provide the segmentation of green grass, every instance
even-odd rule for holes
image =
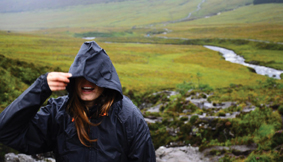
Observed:
[[[200,38],[217,38],[250,39],[266,40],[268,41],[283,42],[283,12],[282,10],[283,4],[266,4],[262,5],[251,5],[239,8],[233,11],[224,12],[219,15],[214,16],[207,18],[197,19],[197,20],[171,24],[166,27],[173,31],[164,35],[160,35],[158,36],[176,37],[191,38],[189,39]]]
[[[192,25],[213,25],[220,24],[218,25],[229,24],[245,24],[258,23],[262,23],[283,24],[283,20],[282,19],[283,13],[282,8],[283,4],[279,3],[280,4],[274,4],[254,5],[250,5],[239,8],[232,11],[226,12],[224,12],[219,15],[213,16],[208,18],[204,18],[192,21],[185,22],[178,24],[173,24],[173,26]]]
[[[35,64],[44,65],[60,66],[64,71],[68,71],[68,69],[74,59],[77,52],[84,40],[61,36],[46,36],[40,35],[22,34],[14,33],[0,32],[1,37],[0,40],[0,54],[4,55],[10,58],[17,59],[28,62],[31,62]]]
[[[223,12],[235,9],[236,8],[243,7],[243,6],[251,4],[254,1],[252,0],[240,0],[236,1],[218,0],[207,0],[201,5],[201,9],[199,11],[192,13],[192,18],[199,17],[197,18],[207,16],[212,14],[216,14],[220,12]]]
[[[246,62],[254,62],[259,65],[270,67],[277,69],[283,70],[283,54],[282,50],[261,50],[256,48],[252,48],[249,46],[240,46],[236,47],[232,45],[233,46],[228,46],[228,48],[235,49],[236,52],[245,58]]]
[[[277,69],[283,70],[283,45],[279,44],[267,43],[257,42],[244,40],[232,39],[201,39],[199,40],[190,40],[186,42],[190,43],[188,42],[194,42],[194,41],[199,44],[209,45],[213,45],[233,50],[236,54],[240,55],[245,58],[245,62],[260,65],[269,67]]]
[[[264,80],[266,77],[251,72],[244,66],[227,62],[218,53],[197,45],[177,45],[155,44],[116,43],[108,43],[98,42],[99,45],[106,50],[113,62],[120,77],[122,85],[128,89],[134,89],[141,92],[152,91],[168,88],[174,88],[176,84],[182,83],[184,81],[196,81],[198,72],[201,74],[200,82],[203,84],[208,84],[213,87],[223,87],[228,86],[232,83],[245,85],[250,84],[256,84],[256,80]],[[68,71],[69,67],[73,61],[76,54],[84,40],[67,37],[48,37],[40,35],[18,34],[1,32],[0,42],[0,54],[4,55],[9,58],[17,58],[24,61],[44,66],[45,65],[56,67],[58,66],[64,71]]]

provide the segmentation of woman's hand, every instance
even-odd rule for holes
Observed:
[[[67,85],[70,81],[71,80],[67,79],[73,75],[71,73],[55,72],[50,72],[49,74],[48,72],[47,78],[47,82],[51,91],[58,91],[65,90]]]

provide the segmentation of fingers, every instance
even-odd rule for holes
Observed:
[[[50,82],[49,86],[58,87],[66,87],[67,85],[67,83],[61,82]]]
[[[72,75],[71,73],[55,72],[50,72],[49,74],[48,72],[47,78],[47,82],[51,91],[56,91],[65,90],[68,83],[70,82],[69,77],[73,76]]]
[[[69,74],[70,73],[63,74],[65,73],[59,73],[59,74],[52,77],[53,82],[54,81],[61,82],[69,83],[69,79],[67,79],[71,76],[65,74]]]

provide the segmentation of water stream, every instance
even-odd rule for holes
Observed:
[[[197,5],[197,9],[196,10],[189,13],[187,17],[177,20],[171,22],[171,23],[175,23],[180,22],[186,20],[187,20],[191,17],[192,13],[198,12],[201,8],[201,6],[204,2],[205,3],[206,0],[203,0]]]
[[[205,47],[214,51],[217,51],[221,53],[227,62],[228,61],[234,63],[240,64],[254,69],[257,74],[264,75],[278,79],[280,79],[280,76],[283,72],[282,70],[278,70],[271,68],[263,66],[246,63],[244,58],[236,54],[234,51],[219,47],[213,46],[207,46],[207,45],[203,47]]]

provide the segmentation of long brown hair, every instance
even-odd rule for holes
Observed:
[[[85,107],[76,93],[72,94],[67,106],[67,112],[72,116],[74,120],[77,133],[79,139],[82,144],[90,148],[90,144],[97,141],[97,139],[90,139],[88,132],[90,130],[90,126],[98,126],[100,123],[97,124],[90,122],[88,115],[87,117],[88,112],[88,108]],[[96,100],[96,104],[98,107],[98,111],[93,115],[96,117],[107,115],[111,106],[115,100],[117,93],[115,90],[104,88],[103,92]]]

